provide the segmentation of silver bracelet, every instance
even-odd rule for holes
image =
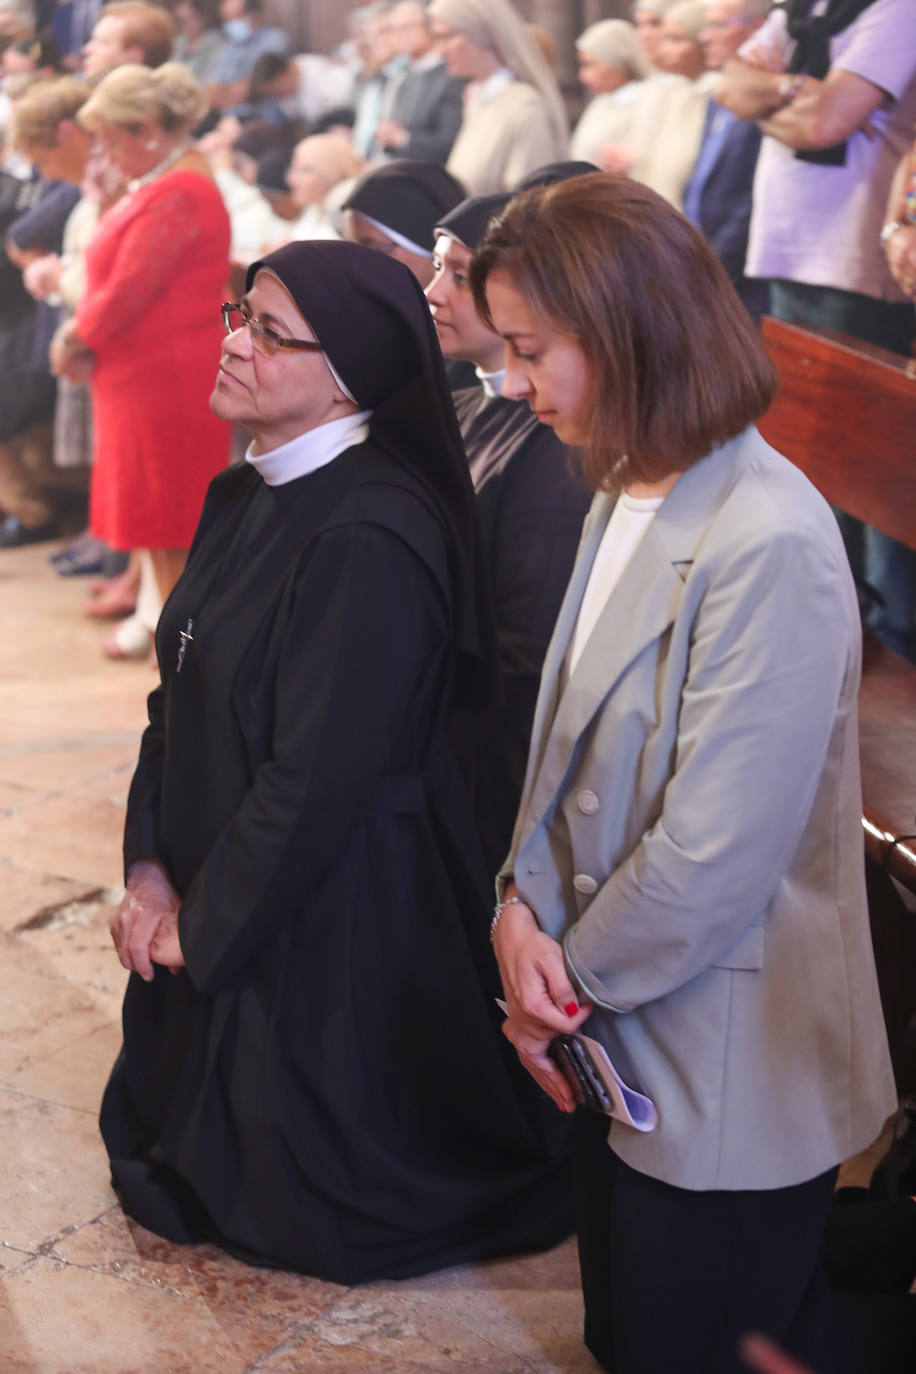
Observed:
[[[897,220],[892,220],[885,223],[881,230],[879,238],[879,243],[882,250],[886,253],[888,245],[891,239],[897,231],[905,226],[904,222]]]
[[[526,900],[519,895],[515,895],[499,903],[495,906],[489,929],[489,937],[492,945],[495,941],[495,936],[497,928],[504,912],[510,905],[515,904],[527,905]]]

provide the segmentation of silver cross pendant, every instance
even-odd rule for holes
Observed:
[[[192,633],[193,621],[189,618],[185,629],[178,632],[179,641],[179,645],[177,657],[176,672],[180,673],[182,668],[188,645],[193,642],[194,637]]]

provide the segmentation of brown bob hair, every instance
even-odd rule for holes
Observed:
[[[592,380],[591,415],[581,458],[584,475],[593,488],[615,488],[635,481],[652,482],[682,471],[737,434],[766,411],[776,388],[776,376],[750,319],[717,258],[689,222],[651,189],[625,178],[596,172],[520,194],[490,226],[471,262],[470,279],[478,312],[492,326],[485,291],[490,273],[504,270],[530,306],[548,325],[577,340],[589,363]]]

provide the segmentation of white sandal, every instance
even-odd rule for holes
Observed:
[[[102,644],[102,652],[108,658],[114,660],[145,660],[149,658],[153,644],[153,634],[135,613],[120,624],[117,628]]]

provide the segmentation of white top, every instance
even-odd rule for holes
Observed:
[[[570,156],[576,160],[596,161],[598,152],[606,144],[627,144],[639,94],[643,85],[642,81],[631,81],[611,92],[602,92],[592,98],[583,111],[570,140]]]
[[[313,472],[330,462],[346,449],[364,442],[368,435],[371,410],[363,410],[320,425],[265,453],[254,456],[249,445],[244,458],[257,470],[267,485],[280,486]]]
[[[569,646],[564,667],[564,681],[571,676],[586,644],[610,596],[620,579],[635,550],[665,498],[633,498],[625,490],[617,500],[596,553]]]
[[[502,394],[502,386],[505,375],[505,369],[487,373],[477,366],[475,369],[476,375],[486,395],[491,398],[497,397]]]
[[[483,105],[489,103],[516,79],[512,71],[505,66],[501,66],[482,82],[471,84],[467,90],[466,97],[467,102],[477,105]]]
[[[340,236],[322,205],[310,204],[304,208],[298,218],[287,225],[288,235],[291,240],[338,240]]]
[[[214,177],[228,214],[231,228],[231,261],[247,265],[259,258],[290,231],[289,223],[277,216],[269,202],[257,187],[252,185],[231,168],[215,169]]]
[[[281,107],[291,119],[299,118],[309,127],[335,109],[354,106],[355,84],[353,72],[345,63],[325,55],[308,53],[295,56],[292,60],[300,78],[294,95],[281,101]]]

